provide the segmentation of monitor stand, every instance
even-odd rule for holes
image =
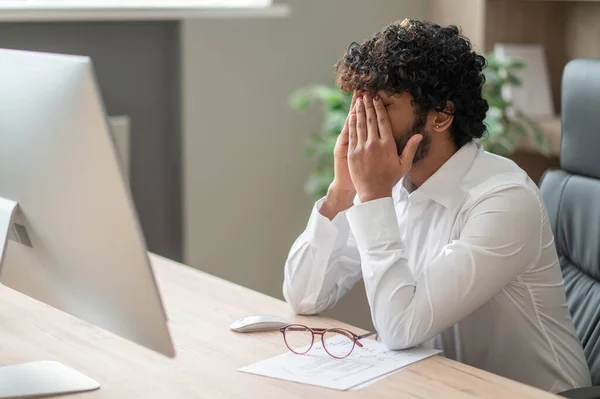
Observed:
[[[0,399],[14,398],[29,398],[44,397],[63,394],[90,391],[100,388],[99,383],[80,373],[60,363],[53,361],[39,361],[35,362],[0,367]],[[32,246],[24,224],[21,220],[20,210],[16,202],[0,197],[0,274],[2,269],[7,244],[9,238],[27,246]]]

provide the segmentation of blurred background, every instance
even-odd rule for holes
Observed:
[[[388,23],[405,18],[424,19],[443,24],[458,24],[477,50],[489,59],[485,94],[492,107],[487,119],[489,134],[484,143],[488,150],[516,160],[537,182],[545,169],[558,165],[560,142],[560,86],[562,69],[571,58],[600,56],[600,1],[469,0],[284,0],[90,1],[0,1],[0,6],[0,47],[88,55],[92,57],[109,118],[150,251],[277,298],[282,298],[283,265],[292,242],[304,229],[312,207],[331,176],[330,148],[349,105],[347,97],[333,86],[333,66],[352,41],[362,41]],[[363,287],[359,283],[330,314],[336,318],[367,329],[372,327]]]

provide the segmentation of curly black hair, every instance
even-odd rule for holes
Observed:
[[[344,55],[335,65],[338,86],[344,91],[351,92],[355,90],[368,92],[374,95],[382,89],[390,95],[406,91],[412,95],[414,109],[422,116],[432,110],[443,112],[449,100],[454,106],[454,119],[450,130],[453,141],[459,148],[473,139],[482,137],[486,130],[484,119],[489,105],[482,95],[482,87],[485,81],[485,77],[482,72],[486,65],[485,58],[473,51],[470,41],[460,33],[459,29],[453,25],[445,27],[436,24],[405,19],[388,25],[362,43],[352,43]]]

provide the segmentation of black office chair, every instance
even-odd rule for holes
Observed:
[[[570,390],[559,395],[574,399],[585,399],[600,398],[600,312],[600,59],[577,59],[569,62],[563,71],[562,86],[562,132],[560,160],[560,169],[548,170],[541,179],[540,188],[548,210],[565,284],[569,308],[591,372],[593,387]]]

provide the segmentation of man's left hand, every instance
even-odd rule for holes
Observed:
[[[380,98],[373,100],[368,94],[356,101],[355,112],[350,115],[349,130],[348,160],[350,175],[362,203],[385,197],[391,197],[393,188],[399,181],[411,168],[418,145],[422,138],[420,134],[414,135],[408,142],[402,154],[398,156],[396,143],[393,136],[386,108]]]

